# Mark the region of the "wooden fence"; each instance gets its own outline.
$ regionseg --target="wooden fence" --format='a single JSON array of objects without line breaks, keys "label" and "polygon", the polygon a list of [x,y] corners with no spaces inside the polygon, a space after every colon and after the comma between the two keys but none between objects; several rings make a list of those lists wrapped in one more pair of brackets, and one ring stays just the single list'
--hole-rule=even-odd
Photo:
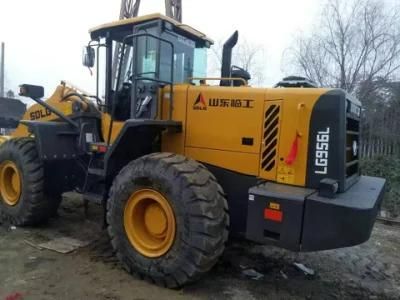
[{"label": "wooden fence", "polygon": [[381,155],[396,156],[400,156],[400,143],[377,138],[369,140],[362,140],[361,143],[359,151],[362,158],[370,158]]}]

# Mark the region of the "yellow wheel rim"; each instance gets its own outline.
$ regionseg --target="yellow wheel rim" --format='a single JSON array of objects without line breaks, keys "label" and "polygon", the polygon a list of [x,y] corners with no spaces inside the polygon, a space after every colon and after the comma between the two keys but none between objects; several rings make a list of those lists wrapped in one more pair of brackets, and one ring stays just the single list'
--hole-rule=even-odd
[{"label": "yellow wheel rim", "polygon": [[18,204],[21,194],[21,177],[20,172],[18,168],[14,162],[6,161],[1,164],[0,169],[0,192],[3,200],[7,205],[14,206]]},{"label": "yellow wheel rim", "polygon": [[147,257],[160,257],[169,251],[175,239],[176,225],[175,216],[173,210],[168,201],[162,194],[155,190],[151,189],[142,189],[133,193],[128,200],[125,206],[124,213],[124,225],[127,236],[133,247],[141,254]]}]

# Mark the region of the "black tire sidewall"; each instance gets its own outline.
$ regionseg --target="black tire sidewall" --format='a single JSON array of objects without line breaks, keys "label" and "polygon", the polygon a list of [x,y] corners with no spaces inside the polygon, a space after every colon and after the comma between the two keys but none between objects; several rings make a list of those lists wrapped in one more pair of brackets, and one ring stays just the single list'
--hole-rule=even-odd
[{"label": "black tire sidewall", "polygon": [[[110,191],[110,197],[107,204],[107,213],[108,231],[114,249],[124,268],[130,273],[162,286],[175,288],[194,281],[198,279],[215,265],[224,250],[228,236],[229,218],[228,207],[222,187],[218,183],[216,179],[206,167],[200,163],[182,155],[171,153],[152,153],[133,161],[123,168],[115,178]],[[167,199],[175,215],[176,229],[175,240],[168,252],[157,258],[147,257],[138,252],[130,242],[124,229],[124,211],[126,204],[133,192],[144,188],[150,188],[158,191]]]},{"label": "black tire sidewall", "polygon": [[[182,258],[182,254],[188,251],[187,246],[182,242],[182,238],[189,233],[185,229],[185,208],[179,200],[182,190],[181,184],[171,184],[171,179],[174,175],[167,171],[158,164],[153,164],[154,169],[135,167],[135,172],[134,176],[137,180],[131,180],[127,178],[126,182],[120,184],[121,188],[113,194],[113,199],[120,199],[120,201],[114,201],[114,208],[111,213],[112,217],[112,221],[115,226],[116,233],[120,237],[117,241],[121,253],[124,259],[129,259],[131,263],[133,262],[135,266],[140,268],[139,272],[146,273],[151,267],[153,275],[163,276],[167,269],[172,273],[180,263],[180,259]],[[168,201],[174,212],[176,225],[175,240],[170,250],[164,255],[157,258],[148,258],[136,251],[130,242],[125,231],[124,224],[124,208],[130,196],[135,192],[144,188],[151,188],[161,193]],[[140,178],[145,178],[149,179],[149,183],[145,184]],[[156,269],[163,270],[161,273]]]},{"label": "black tire sidewall", "polygon": [[[17,167],[21,176],[21,195],[16,205],[10,206],[0,199],[0,212],[2,221],[17,225],[27,225],[37,223],[36,221],[43,218],[41,217],[46,213],[42,210],[41,216],[31,214],[34,210],[32,203],[39,200],[46,201],[43,192],[44,182],[41,180],[36,180],[32,181],[32,171],[33,169],[36,177],[43,178],[43,168],[41,163],[36,160],[32,160],[32,157],[38,158],[36,149],[33,140],[28,138],[17,138],[15,139],[11,139],[0,146],[0,164],[5,161],[12,161]],[[23,152],[24,148],[30,148],[26,153]],[[28,143],[31,143],[28,147]]]}]

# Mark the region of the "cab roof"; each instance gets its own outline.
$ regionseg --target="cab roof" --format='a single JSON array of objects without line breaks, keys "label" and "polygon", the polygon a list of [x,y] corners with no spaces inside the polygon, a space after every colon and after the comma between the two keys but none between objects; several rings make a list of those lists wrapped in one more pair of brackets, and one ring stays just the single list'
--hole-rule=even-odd
[{"label": "cab roof", "polygon": [[209,38],[201,32],[187,25],[179,23],[179,22],[171,18],[158,13],[153,13],[155,14],[151,14],[132,18],[124,19],[104,24],[95,27],[90,29],[89,32],[93,40],[104,35],[105,32],[114,29],[126,27],[127,25],[131,25],[143,23],[148,21],[160,19],[168,22],[172,24],[188,35],[192,37],[200,39],[206,41],[211,44],[214,44],[213,40]]}]

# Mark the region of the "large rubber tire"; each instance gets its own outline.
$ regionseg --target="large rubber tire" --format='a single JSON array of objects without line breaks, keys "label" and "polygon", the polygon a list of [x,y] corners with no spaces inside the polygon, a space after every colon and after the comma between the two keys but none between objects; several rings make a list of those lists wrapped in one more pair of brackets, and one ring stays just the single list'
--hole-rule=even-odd
[{"label": "large rubber tire", "polygon": [[21,188],[22,189],[18,200],[15,205],[11,205],[5,202],[3,197],[0,193],[0,222],[12,224],[17,226],[30,225],[36,225],[46,222],[55,208],[51,208],[49,197],[45,197],[44,171],[43,164],[39,158],[34,140],[30,138],[15,138],[9,140],[0,146],[0,169],[4,162],[12,162],[17,168],[20,174]]},{"label": "large rubber tire", "polygon": [[[116,254],[125,269],[130,273],[162,286],[170,288],[176,288],[196,280],[213,267],[224,250],[228,235],[229,218],[227,202],[221,187],[217,182],[215,177],[201,164],[184,156],[168,153],[155,153],[140,158],[130,163],[120,171],[113,182],[107,206],[107,213],[108,231]],[[174,212],[176,220],[176,234],[172,245],[168,252],[161,256],[154,258],[143,255],[130,243],[124,225],[124,208],[130,196],[137,191],[144,188],[157,190],[167,199]]]}]

